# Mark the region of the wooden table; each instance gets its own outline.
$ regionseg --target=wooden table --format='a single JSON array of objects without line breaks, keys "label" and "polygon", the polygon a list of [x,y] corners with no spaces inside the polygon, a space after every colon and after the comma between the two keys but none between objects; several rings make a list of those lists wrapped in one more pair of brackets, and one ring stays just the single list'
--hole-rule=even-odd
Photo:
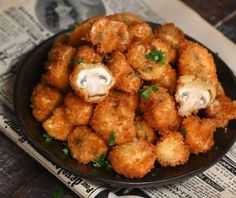
[{"label": "wooden table", "polygon": [[[37,198],[35,197],[46,198],[53,197],[53,194],[57,188],[62,191],[63,197],[76,197],[76,195],[72,192],[38,163],[26,154],[5,136],[0,132],[0,197],[8,198],[12,197],[23,198]],[[224,34],[230,39],[236,43],[236,0],[184,0],[182,1],[191,7],[210,23]]]}]

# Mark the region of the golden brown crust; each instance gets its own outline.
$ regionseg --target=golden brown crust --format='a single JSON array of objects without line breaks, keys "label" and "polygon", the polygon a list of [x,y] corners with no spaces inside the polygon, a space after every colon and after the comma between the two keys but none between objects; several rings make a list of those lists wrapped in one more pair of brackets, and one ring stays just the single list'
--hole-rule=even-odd
[{"label": "golden brown crust", "polygon": [[176,131],[164,131],[161,133],[165,134],[165,135],[161,137],[161,139],[157,141],[156,150],[156,157],[157,161],[160,165],[164,167],[171,166],[183,165],[183,164],[187,163],[190,154],[189,147],[185,144],[184,139],[180,132]]},{"label": "golden brown crust", "polygon": [[132,142],[116,146],[112,148],[112,150],[109,155],[109,159],[114,170],[118,173],[123,175],[128,178],[141,178],[146,174],[154,167],[155,157],[155,147],[151,144],[143,140],[137,140]]},{"label": "golden brown crust", "polygon": [[136,75],[134,71],[127,61],[126,58],[123,53],[119,52],[114,52],[109,62],[108,67],[111,71],[116,81],[114,87],[120,90],[130,93],[137,93],[140,87],[142,82],[140,78]]},{"label": "golden brown crust", "polygon": [[79,49],[78,49],[74,58],[74,63],[75,63],[81,60],[82,61],[85,63],[91,64],[94,63],[102,63],[102,57],[91,47],[87,45],[82,45],[84,46],[79,47]]},{"label": "golden brown crust", "polygon": [[93,44],[98,46],[97,50],[101,53],[107,53],[115,51],[115,50],[122,51],[126,50],[130,41],[129,34],[127,29],[127,25],[122,22],[117,21],[113,21],[104,17],[99,19],[94,22],[88,36],[87,40]]},{"label": "golden brown crust", "polygon": [[79,163],[86,164],[90,162],[92,162],[96,160],[102,155],[106,155],[108,148],[108,147],[104,141],[96,134],[90,129],[88,127],[84,126],[79,126],[81,127],[76,127],[73,131],[69,133],[68,138],[68,146],[71,152],[73,158],[77,160]]},{"label": "golden brown crust", "polygon": [[173,47],[176,49],[177,49],[182,41],[184,41],[185,38],[183,33],[182,30],[181,30],[172,23],[167,23],[160,26],[156,29],[155,36],[156,37],[166,41]]},{"label": "golden brown crust", "polygon": [[93,106],[92,104],[85,101],[74,93],[68,93],[65,97],[64,101],[65,105],[65,110],[68,120],[74,125],[84,125],[89,124],[90,117],[92,116],[93,110]]},{"label": "golden brown crust", "polygon": [[149,98],[145,100],[145,99],[141,97],[141,104],[140,102],[141,111],[144,113],[144,117],[148,124],[154,128],[158,130],[162,130],[166,129],[173,130],[178,130],[181,124],[181,117],[178,115],[174,100],[170,95],[165,88],[159,87],[158,91],[154,92],[151,87],[148,88],[152,91]]},{"label": "golden brown crust", "polygon": [[231,99],[224,95],[220,95],[216,97],[216,98],[210,106],[206,109],[206,113],[207,117],[214,119],[217,126],[218,127],[223,128],[227,126],[229,121],[233,119],[236,119],[236,101]]},{"label": "golden brown crust", "polygon": [[120,144],[131,141],[135,138],[136,132],[135,126],[134,124],[135,110],[137,106],[137,95],[131,95],[127,93],[115,91],[111,91],[106,99],[98,104],[95,109],[93,116],[90,123],[95,132],[108,141],[112,136],[115,136],[115,144]]},{"label": "golden brown crust", "polygon": [[121,12],[123,13],[119,13],[107,16],[108,19],[115,21],[119,21],[125,23],[126,25],[130,25],[136,22],[141,22],[143,21],[140,16],[137,15],[132,13],[126,12]]},{"label": "golden brown crust", "polygon": [[195,116],[191,116],[184,119],[182,124],[182,128],[184,129],[186,133],[185,140],[186,144],[190,146],[190,152],[195,154],[208,152],[207,151],[212,147],[214,143],[213,136],[216,129],[216,126],[214,120],[205,118],[201,119],[199,117]]},{"label": "golden brown crust", "polygon": [[57,90],[55,89],[42,84],[43,83],[39,83],[34,89],[32,93],[31,100],[32,106],[32,112],[34,117],[39,121],[43,121],[50,116],[54,109],[60,105],[63,101],[63,97],[61,93]]},{"label": "golden brown crust", "polygon": [[54,47],[50,50],[46,64],[46,74],[44,74],[43,79],[45,81],[52,86],[56,87],[60,90],[66,91],[68,89],[69,85],[69,80],[70,68],[71,62],[75,52],[75,49],[69,46],[63,45],[57,44],[59,45],[54,45]]},{"label": "golden brown crust", "polygon": [[48,134],[52,137],[56,139],[64,141],[66,140],[69,133],[73,128],[73,126],[69,121],[67,118],[67,115],[66,115],[64,106],[60,106],[53,111],[53,115],[43,122],[43,127]]},{"label": "golden brown crust", "polygon": [[137,116],[135,119],[136,134],[136,138],[140,140],[145,140],[150,143],[153,143],[154,144],[156,140],[156,137],[154,129],[140,116]]}]

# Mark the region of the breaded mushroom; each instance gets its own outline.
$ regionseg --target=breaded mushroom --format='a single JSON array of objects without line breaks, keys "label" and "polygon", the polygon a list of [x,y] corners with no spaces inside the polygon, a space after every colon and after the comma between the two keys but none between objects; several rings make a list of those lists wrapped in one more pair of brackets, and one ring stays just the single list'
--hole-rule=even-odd
[{"label": "breaded mushroom", "polygon": [[100,102],[96,107],[92,118],[90,123],[95,132],[105,139],[110,145],[115,144],[120,144],[132,141],[135,137],[136,133],[136,129],[134,124],[135,110],[137,106],[138,100],[137,96],[133,95],[123,92],[115,91],[111,91],[104,101]]},{"label": "breaded mushroom", "polygon": [[135,119],[136,134],[136,138],[139,139],[145,140],[150,143],[154,144],[156,140],[156,137],[154,129],[140,116],[137,116]]},{"label": "breaded mushroom", "polygon": [[181,124],[181,117],[178,115],[174,100],[170,94],[168,93],[167,89],[160,87],[156,91],[152,86],[148,87],[150,86],[143,88],[140,93],[141,99],[140,105],[141,109],[141,110],[144,114],[144,117],[146,121],[147,121],[149,125],[158,130],[163,130],[167,129],[172,130],[178,130]]},{"label": "breaded mushroom", "polygon": [[122,51],[126,50],[128,45],[130,41],[129,33],[128,32],[127,25],[122,22],[117,21],[113,21],[104,17],[97,20],[93,24],[88,36],[87,40],[93,44],[98,46],[97,50],[101,53],[109,53],[118,50],[118,51]]},{"label": "breaded mushroom", "polygon": [[115,82],[115,81],[111,72],[106,66],[100,63],[89,64],[83,63],[79,63],[76,65],[74,65],[74,69],[70,75],[70,85],[77,95],[81,96],[85,101],[95,103],[101,102],[108,95],[109,91],[113,86]]},{"label": "breaded mushroom", "polygon": [[176,131],[166,131],[161,133],[166,134],[160,138],[161,139],[157,141],[156,150],[156,159],[159,164],[164,167],[172,166],[173,167],[178,165],[182,165],[186,163],[187,163],[190,154],[189,147],[185,144],[184,139],[180,132]]},{"label": "breaded mushroom", "polygon": [[185,132],[185,141],[188,146],[189,146],[190,150],[190,152],[196,154],[200,153],[204,153],[211,149],[214,143],[214,139],[213,138],[216,127],[214,120],[210,119],[202,118],[201,120],[199,117],[195,116],[191,116],[184,119],[183,120],[182,127]]},{"label": "breaded mushroom", "polygon": [[53,111],[53,115],[43,122],[43,127],[48,134],[49,135],[54,138],[60,140],[64,141],[67,140],[67,137],[70,131],[72,131],[73,127],[73,126],[68,119],[66,114],[64,106],[60,106]]},{"label": "breaded mushroom", "polygon": [[208,118],[210,118],[214,119],[217,126],[222,128],[227,126],[229,121],[234,119],[235,121],[236,117],[236,100],[232,100],[228,97],[224,95],[220,95],[216,97],[216,98],[210,106],[206,108],[206,114]]},{"label": "breaded mushroom", "polygon": [[146,141],[142,140],[135,140],[135,141],[127,143],[113,147],[109,155],[109,160],[113,168],[118,174],[122,174],[123,175],[127,178],[141,178],[146,174],[154,167],[155,159],[155,147],[151,144]]},{"label": "breaded mushroom", "polygon": [[34,89],[32,93],[31,100],[31,104],[33,116],[39,121],[43,121],[50,116],[54,109],[60,105],[63,101],[63,97],[62,95],[57,89],[49,87],[41,83],[39,83]]},{"label": "breaded mushroom", "polygon": [[166,41],[173,47],[177,50],[181,42],[183,42],[185,38],[184,35],[184,33],[177,27],[172,23],[167,23],[158,27],[155,33],[155,37]]},{"label": "breaded mushroom", "polygon": [[141,85],[142,81],[141,80],[136,74],[126,59],[126,58],[123,53],[119,52],[114,52],[109,61],[108,67],[112,73],[114,77],[116,82],[115,83],[114,88],[130,93],[136,93],[139,89]]},{"label": "breaded mushroom", "polygon": [[75,49],[70,46],[57,44],[50,50],[48,57],[48,59],[45,65],[46,67],[46,74],[44,74],[42,78],[45,81],[52,86],[56,87],[60,90],[65,91],[68,89],[69,85],[69,78],[71,62],[75,52]]},{"label": "breaded mushroom", "polygon": [[94,63],[100,63],[102,62],[102,58],[94,49],[87,45],[82,45],[84,46],[79,47],[74,58],[74,64],[77,64],[82,62],[83,63],[91,64]]},{"label": "breaded mushroom", "polygon": [[85,101],[74,93],[68,93],[65,97],[64,101],[65,105],[65,110],[68,120],[74,125],[84,125],[89,124],[90,117],[92,116],[93,110],[93,106],[92,104]]},{"label": "breaded mushroom", "polygon": [[[141,78],[145,80],[155,80],[160,81],[166,76],[168,76],[168,78],[172,79],[173,77],[173,70],[170,65],[166,62],[165,56],[165,52],[159,51],[153,46],[147,44],[143,44],[138,42],[135,42],[129,47],[128,52],[126,56],[129,63],[140,75]],[[160,57],[159,61],[154,60],[158,57],[159,59]],[[168,81],[172,83],[172,80]],[[167,85],[171,88],[171,85]],[[169,77],[169,73],[171,76]]]},{"label": "breaded mushroom", "polygon": [[138,41],[145,42],[147,43],[151,41],[153,37],[153,34],[152,29],[148,23],[144,22],[135,22],[128,26],[128,30],[130,37],[131,42]]},{"label": "breaded mushroom", "polygon": [[86,164],[90,162],[92,162],[96,160],[102,155],[106,155],[108,148],[108,147],[103,139],[102,139],[89,128],[85,126],[78,126],[80,127],[76,127],[73,131],[69,133],[68,138],[68,146],[71,152],[73,158],[77,160],[79,163]]},{"label": "breaded mushroom", "polygon": [[125,23],[126,25],[130,25],[136,22],[143,22],[143,21],[140,16],[135,14],[126,12],[121,12],[123,13],[118,13],[111,15],[107,16],[108,19],[115,21],[119,21]]}]

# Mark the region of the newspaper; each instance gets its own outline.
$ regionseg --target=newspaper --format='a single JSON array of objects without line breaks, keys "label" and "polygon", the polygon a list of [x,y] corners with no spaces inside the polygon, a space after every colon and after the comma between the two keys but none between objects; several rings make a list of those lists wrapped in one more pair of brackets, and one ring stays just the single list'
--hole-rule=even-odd
[{"label": "newspaper", "polygon": [[187,33],[209,47],[212,50],[218,52],[220,56],[236,74],[236,46],[184,4],[176,0],[131,0],[127,1],[109,0],[7,0],[0,0],[0,130],[26,152],[35,159],[78,195],[81,197],[143,197],[178,198],[182,197],[187,198],[193,197],[200,198],[206,197],[213,198],[225,197],[230,198],[236,197],[236,143],[223,159],[206,171],[183,182],[175,184],[165,185],[160,187],[156,187],[125,189],[110,189],[102,184],[95,183],[79,177],[51,163],[34,149],[27,141],[22,133],[21,129],[18,125],[13,112],[13,86],[17,70],[20,65],[22,58],[32,49],[44,40],[56,33],[61,31],[94,15],[104,15],[126,11],[140,14],[146,20],[159,23],[170,21],[175,23]]}]

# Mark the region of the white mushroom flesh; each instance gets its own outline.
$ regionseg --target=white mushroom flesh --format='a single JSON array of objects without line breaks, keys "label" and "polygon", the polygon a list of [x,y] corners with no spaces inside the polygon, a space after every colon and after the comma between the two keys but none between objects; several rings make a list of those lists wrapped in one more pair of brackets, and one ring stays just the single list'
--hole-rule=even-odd
[{"label": "white mushroom flesh", "polygon": [[95,68],[85,69],[80,72],[77,78],[77,80],[76,82],[79,88],[86,88],[86,89],[88,93],[89,97],[92,97],[100,95],[105,95],[106,93],[107,86],[111,83],[112,79],[112,78],[106,69],[101,67],[97,67]]},{"label": "white mushroom flesh", "polygon": [[200,109],[206,108],[210,102],[211,98],[211,96],[209,92],[209,90],[200,88],[188,87],[184,87],[180,89],[179,89],[176,97],[177,97],[178,100],[180,104],[179,112],[179,115],[183,116],[188,115],[193,112]]}]

